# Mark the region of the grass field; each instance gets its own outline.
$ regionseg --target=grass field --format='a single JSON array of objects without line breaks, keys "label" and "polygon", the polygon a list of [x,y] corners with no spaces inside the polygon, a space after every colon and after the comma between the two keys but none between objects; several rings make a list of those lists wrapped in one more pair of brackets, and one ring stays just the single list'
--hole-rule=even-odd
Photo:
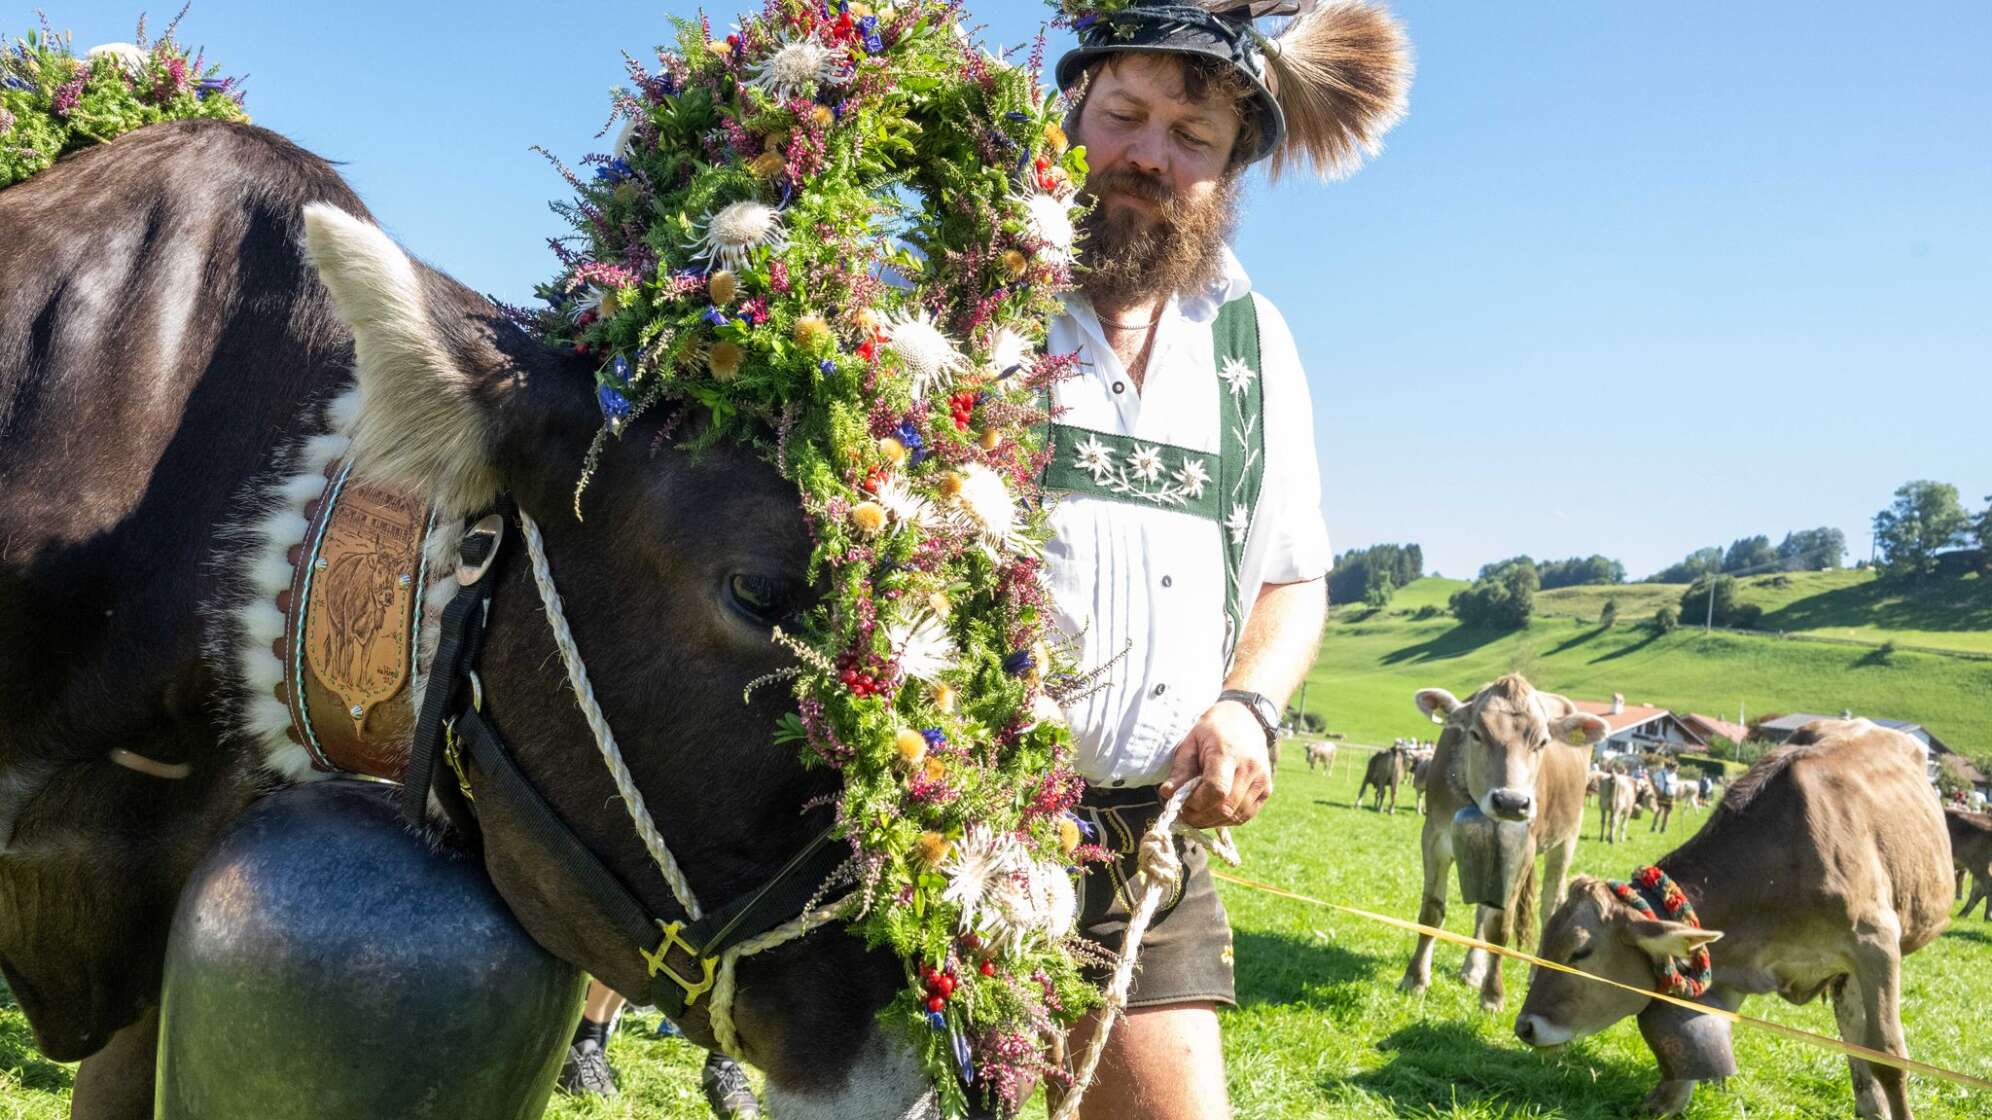
[{"label": "grass field", "polygon": [[1309,681],[1308,708],[1327,717],[1329,727],[1358,741],[1388,741],[1395,736],[1431,736],[1432,729],[1414,710],[1409,699],[1416,688],[1436,685],[1462,695],[1504,672],[1524,671],[1537,686],[1581,698],[1602,700],[1619,691],[1631,702],[1735,718],[1740,704],[1747,714],[1856,711],[1867,716],[1923,721],[1957,751],[1992,753],[1992,661],[1778,639],[1773,637],[1682,628],[1662,637],[1646,627],[1623,623],[1609,631],[1577,618],[1545,614],[1524,630],[1505,633],[1465,631],[1443,612],[1416,617],[1457,582],[1427,579],[1404,588],[1384,611],[1336,610]]},{"label": "grass field", "polygon": [[[1543,1055],[1524,1048],[1510,1033],[1527,974],[1509,966],[1510,1011],[1498,1016],[1480,1011],[1475,995],[1449,977],[1461,953],[1441,945],[1432,990],[1414,999],[1394,990],[1410,948],[1410,937],[1380,926],[1221,883],[1235,929],[1239,1008],[1223,1017],[1231,1088],[1240,1117],[1415,1117],[1448,1120],[1513,1120],[1556,1117],[1596,1120],[1633,1114],[1650,1085],[1653,1064],[1631,1021],[1561,1052]],[[1308,772],[1296,748],[1285,752],[1276,795],[1261,820],[1240,833],[1245,875],[1313,895],[1408,917],[1414,915],[1419,879],[1415,851],[1419,821],[1407,801],[1394,817],[1351,807],[1361,754],[1346,747],[1332,776]],[[1905,963],[1903,1016],[1915,1056],[1980,1076],[1992,1076],[1992,1055],[1982,1046],[1988,978],[1992,976],[1992,926],[1970,918]],[[1690,1117],[1817,1117],[1851,1112],[1844,1061],[1786,1039],[1738,1028],[1737,1055],[1741,1073],[1722,1088],[1699,1091]],[[651,1039],[655,1016],[629,1016],[610,1048],[625,1089],[616,1102],[557,1100],[547,1115],[565,1120],[687,1120],[707,1115],[696,1087],[700,1053],[686,1044]],[[36,1057],[18,1011],[0,1008],[0,1119],[62,1120],[73,1070]],[[1666,838],[1635,825],[1630,844],[1610,850],[1587,840],[1578,848],[1578,870],[1619,876],[1661,853],[1705,818],[1687,815]],[[1992,1117],[1992,1100],[1930,1079],[1914,1079],[1913,1104],[1924,1120]],[[1798,1008],[1757,999],[1745,1011],[1831,1035],[1833,1015],[1824,1003]],[[1464,931],[1464,907],[1455,906],[1447,925]]]}]

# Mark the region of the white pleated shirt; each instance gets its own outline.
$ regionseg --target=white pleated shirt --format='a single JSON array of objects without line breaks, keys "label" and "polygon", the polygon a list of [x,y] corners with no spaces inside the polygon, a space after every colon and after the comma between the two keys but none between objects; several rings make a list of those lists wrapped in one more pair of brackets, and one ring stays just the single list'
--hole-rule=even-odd
[{"label": "white pleated shirt", "polygon": [[[1156,784],[1166,777],[1175,748],[1221,690],[1226,671],[1225,574],[1218,523],[1177,510],[1066,493],[1053,501],[1046,569],[1058,626],[1076,645],[1081,669],[1097,671],[1089,692],[1064,709],[1077,743],[1077,770],[1090,782],[1113,787]],[[1220,449],[1219,387],[1210,326],[1222,304],[1250,292],[1249,278],[1228,250],[1224,275],[1207,293],[1170,300],[1161,314],[1142,386],[1138,390],[1108,343],[1089,302],[1075,295],[1049,329],[1048,353],[1078,352],[1080,371],[1052,388],[1059,423],[1216,454]],[[1254,294],[1259,324],[1266,466],[1258,510],[1241,564],[1241,583],[1248,612],[1262,586],[1324,577],[1333,561],[1320,506],[1320,483],[1309,389],[1284,317],[1262,296]]]}]

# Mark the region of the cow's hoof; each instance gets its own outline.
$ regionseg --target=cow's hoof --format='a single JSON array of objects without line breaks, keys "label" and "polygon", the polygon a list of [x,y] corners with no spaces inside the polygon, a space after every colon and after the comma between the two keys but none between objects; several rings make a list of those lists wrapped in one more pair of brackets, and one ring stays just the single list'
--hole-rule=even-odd
[{"label": "cow's hoof", "polygon": [[1483,995],[1480,1001],[1480,1006],[1484,1012],[1493,1013],[1499,1013],[1503,1009],[1505,1002],[1505,995],[1489,996]]},{"label": "cow's hoof", "polygon": [[1400,993],[1415,995],[1423,995],[1429,987],[1429,979],[1405,975],[1400,981],[1397,987]]},{"label": "cow's hoof", "polygon": [[1643,1114],[1651,1116],[1674,1116],[1684,1112],[1693,1095],[1695,1083],[1690,1080],[1671,1080],[1660,1082],[1648,1095],[1642,1105]]}]

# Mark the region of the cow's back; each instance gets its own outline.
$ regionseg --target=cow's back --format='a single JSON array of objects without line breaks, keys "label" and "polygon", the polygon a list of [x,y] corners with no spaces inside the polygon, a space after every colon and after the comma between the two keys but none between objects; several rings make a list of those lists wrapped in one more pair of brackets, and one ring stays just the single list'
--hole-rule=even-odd
[{"label": "cow's back", "polygon": [[198,604],[219,598],[214,556],[219,529],[243,514],[246,483],[298,436],[305,407],[347,376],[352,344],[302,257],[298,209],[314,199],[365,212],[328,165],[270,132],[248,126],[202,121],[154,126],[77,154],[0,194],[0,676],[17,686],[0,695],[0,769],[28,757],[101,757],[102,743],[170,721],[197,729],[213,723],[213,680],[203,665]]}]

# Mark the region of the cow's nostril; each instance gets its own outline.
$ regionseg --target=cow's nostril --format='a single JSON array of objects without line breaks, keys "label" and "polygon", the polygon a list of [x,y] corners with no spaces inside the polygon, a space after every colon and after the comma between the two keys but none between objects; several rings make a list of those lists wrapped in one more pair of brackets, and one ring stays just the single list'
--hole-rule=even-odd
[{"label": "cow's nostril", "polygon": [[1517,1022],[1515,1030],[1519,1038],[1526,1043],[1532,1043],[1534,1031],[1533,1022],[1527,1017],[1522,1017]]},{"label": "cow's nostril", "polygon": [[1496,814],[1509,819],[1515,819],[1527,814],[1532,803],[1532,799],[1528,794],[1504,788],[1493,791],[1490,797],[1490,803]]}]

